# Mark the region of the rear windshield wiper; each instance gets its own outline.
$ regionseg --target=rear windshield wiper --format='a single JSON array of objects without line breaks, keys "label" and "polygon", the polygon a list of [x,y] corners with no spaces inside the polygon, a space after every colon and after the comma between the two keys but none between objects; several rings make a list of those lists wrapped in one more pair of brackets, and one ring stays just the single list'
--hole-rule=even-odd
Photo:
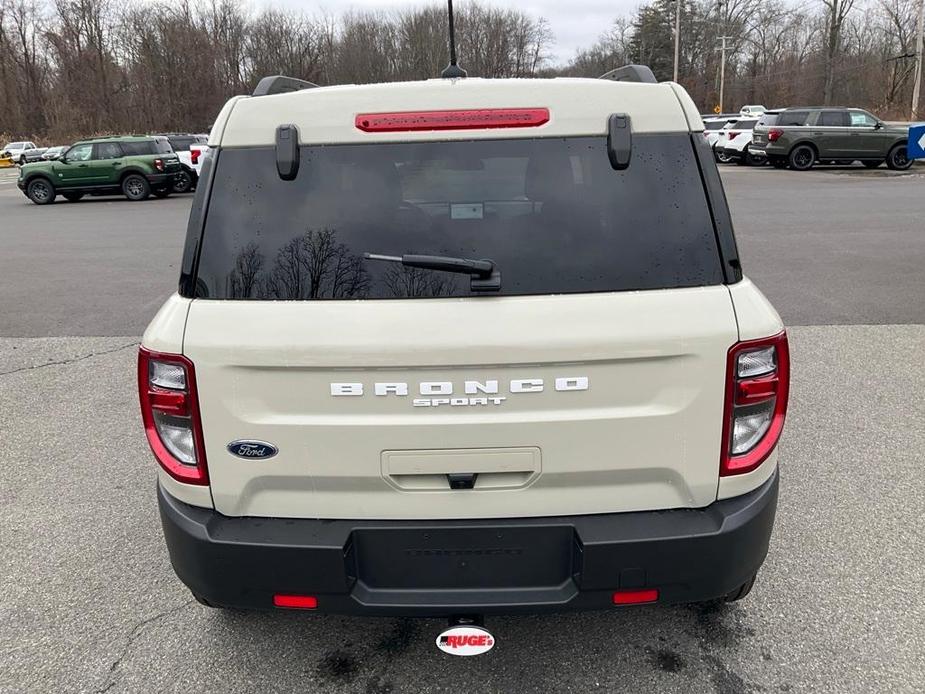
[{"label": "rear windshield wiper", "polygon": [[501,275],[495,263],[487,259],[480,260],[463,258],[427,255],[407,254],[400,256],[393,256],[369,253],[364,253],[364,258],[370,260],[378,260],[399,263],[403,266],[465,274],[471,275],[470,290],[476,292],[501,290]]}]

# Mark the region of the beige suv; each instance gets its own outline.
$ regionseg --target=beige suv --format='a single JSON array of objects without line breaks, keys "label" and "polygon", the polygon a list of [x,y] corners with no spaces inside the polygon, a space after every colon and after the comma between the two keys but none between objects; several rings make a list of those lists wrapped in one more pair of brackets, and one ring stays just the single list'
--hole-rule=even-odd
[{"label": "beige suv", "polygon": [[283,78],[262,81],[255,95],[229,100],[217,120],[191,213],[178,292],[166,302],[143,336],[138,372],[142,415],[159,474],[158,497],[168,551],[177,574],[203,604],[222,607],[307,609],[335,613],[435,616],[554,611],[740,598],[749,591],[767,552],[778,496],[777,447],[788,401],[788,347],[780,317],[742,272],[724,193],[693,102],[676,83],[655,83],[647,69],[631,66],[598,79],[505,80],[457,79],[320,88]]}]

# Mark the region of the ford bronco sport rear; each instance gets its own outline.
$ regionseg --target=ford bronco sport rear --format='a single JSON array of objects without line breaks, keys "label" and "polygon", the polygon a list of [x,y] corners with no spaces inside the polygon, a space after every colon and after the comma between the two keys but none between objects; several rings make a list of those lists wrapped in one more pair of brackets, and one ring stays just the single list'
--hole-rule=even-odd
[{"label": "ford bronco sport rear", "polygon": [[158,497],[169,554],[178,575],[205,604],[253,608],[300,607],[335,613],[441,615],[586,609],[640,602],[681,602],[745,596],[767,552],[777,499],[777,452],[788,396],[788,349],[780,319],[758,290],[742,276],[724,193],[694,105],[679,85],[652,83],[635,67],[599,80],[451,80],[323,88],[232,99],[217,119],[190,219],[179,292],[166,302],[143,336],[138,375],[144,427],[160,467]]}]

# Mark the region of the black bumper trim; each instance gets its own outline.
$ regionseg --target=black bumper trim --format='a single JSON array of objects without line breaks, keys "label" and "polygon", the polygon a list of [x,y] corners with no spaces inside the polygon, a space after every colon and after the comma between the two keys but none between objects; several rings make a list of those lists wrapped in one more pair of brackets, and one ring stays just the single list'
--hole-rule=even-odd
[{"label": "black bumper trim", "polygon": [[658,588],[661,603],[699,602],[724,596],[746,582],[758,570],[766,556],[777,503],[778,472],[760,487],[742,496],[716,502],[705,508],[563,517],[436,521],[365,521],[226,517],[214,511],[184,504],[158,488],[159,507],[171,561],[178,576],[196,595],[217,606],[271,609],[274,593],[316,595],[319,612],[344,614],[434,616],[464,613],[507,614],[610,608],[612,591],[622,588]]}]

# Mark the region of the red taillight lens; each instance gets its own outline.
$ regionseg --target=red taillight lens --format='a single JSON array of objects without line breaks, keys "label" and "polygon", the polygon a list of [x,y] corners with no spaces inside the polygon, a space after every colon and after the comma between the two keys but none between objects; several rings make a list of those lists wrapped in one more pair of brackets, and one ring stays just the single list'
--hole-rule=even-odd
[{"label": "red taillight lens", "polygon": [[768,140],[771,142],[775,142],[783,135],[783,131],[779,129],[770,129],[768,132]]},{"label": "red taillight lens", "polygon": [[202,150],[193,146],[190,151],[191,158],[191,162],[193,165],[197,165],[200,155],[201,157]]},{"label": "red taillight lens", "polygon": [[729,131],[728,134],[728,138],[730,139],[732,139],[738,134],[732,131]]},{"label": "red taillight lens", "polygon": [[164,161],[161,159],[156,159],[155,158],[154,163],[155,168],[159,171],[163,171],[164,169]]},{"label": "red taillight lens", "polygon": [[743,474],[754,470],[770,455],[777,443],[783,428],[789,396],[789,350],[786,332],[768,338],[737,343],[728,351],[727,376],[720,472],[721,476]]},{"label": "red taillight lens", "polygon": [[153,352],[142,347],[139,351],[138,364],[138,382],[142,419],[149,444],[158,462],[168,474],[182,483],[204,485],[208,484],[208,478],[193,363],[181,355]]},{"label": "red taillight lens", "polygon": [[510,108],[508,109],[482,109],[435,111],[395,112],[358,114],[355,119],[355,127],[366,132],[391,132],[482,129],[525,127],[537,127],[549,121],[549,110],[545,108]]},{"label": "red taillight lens", "polygon": [[613,604],[619,605],[630,604],[639,604],[657,602],[659,595],[658,589],[643,589],[641,590],[622,590],[614,592],[612,596]]},{"label": "red taillight lens", "polygon": [[318,605],[316,596],[300,595],[293,595],[275,594],[273,600],[274,606],[282,608],[297,609],[316,609]]}]

